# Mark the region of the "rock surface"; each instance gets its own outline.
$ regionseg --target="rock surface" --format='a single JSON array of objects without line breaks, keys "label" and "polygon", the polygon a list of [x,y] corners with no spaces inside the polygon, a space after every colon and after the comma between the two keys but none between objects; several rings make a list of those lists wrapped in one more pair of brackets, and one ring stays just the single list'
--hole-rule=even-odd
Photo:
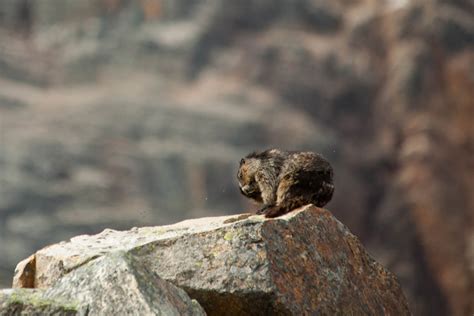
[{"label": "rock surface", "polygon": [[129,231],[107,230],[97,235],[76,237],[67,242],[50,246],[36,252],[29,260],[35,259],[34,280],[26,280],[21,276],[23,269],[18,269],[14,286],[22,287],[33,282],[36,288],[47,288],[46,292],[55,297],[71,286],[79,291],[70,290],[67,298],[78,298],[78,294],[105,271],[114,270],[103,263],[113,252],[120,251],[130,261],[144,268],[143,280],[153,280],[157,275],[183,289],[201,304],[208,315],[271,315],[301,315],[315,312],[323,315],[336,314],[409,315],[407,302],[395,277],[369,256],[356,237],[327,211],[313,206],[308,206],[276,219],[265,219],[261,216],[242,215],[189,220],[168,226],[135,228]]},{"label": "rock surface", "polygon": [[195,300],[191,300],[183,290],[165,281],[151,271],[146,262],[141,262],[135,257],[121,252],[115,251],[99,258],[94,256],[66,274],[51,286],[31,292],[17,290],[3,290],[3,298],[0,293],[0,315],[11,315],[22,312],[28,315],[132,315],[205,315],[204,310]]}]

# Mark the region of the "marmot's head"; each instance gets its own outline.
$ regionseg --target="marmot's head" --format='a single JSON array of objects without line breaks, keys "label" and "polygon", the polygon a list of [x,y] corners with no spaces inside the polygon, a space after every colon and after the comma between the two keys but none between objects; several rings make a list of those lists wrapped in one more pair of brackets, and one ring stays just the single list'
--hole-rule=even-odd
[{"label": "marmot's head", "polygon": [[239,169],[237,175],[237,180],[238,178],[240,192],[247,197],[255,200],[261,203],[261,193],[257,183],[255,179],[255,176],[260,166],[261,160],[254,158],[247,157],[242,159],[241,158]]}]

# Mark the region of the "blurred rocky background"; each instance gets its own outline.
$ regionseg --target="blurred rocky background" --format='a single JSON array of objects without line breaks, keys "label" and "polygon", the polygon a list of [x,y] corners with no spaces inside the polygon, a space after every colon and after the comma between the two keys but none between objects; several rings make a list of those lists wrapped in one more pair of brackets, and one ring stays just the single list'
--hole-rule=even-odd
[{"label": "blurred rocky background", "polygon": [[39,248],[79,234],[96,233],[105,228],[122,229],[138,226],[165,224],[192,217],[240,213],[255,208],[239,195],[234,177],[239,159],[251,150],[275,147],[322,152],[333,164],[336,172],[336,193],[328,208],[355,233],[375,258],[398,276],[415,315],[473,315],[474,303],[474,3],[468,0],[325,0],[80,0],[0,0],[0,285],[9,287],[16,263]]}]

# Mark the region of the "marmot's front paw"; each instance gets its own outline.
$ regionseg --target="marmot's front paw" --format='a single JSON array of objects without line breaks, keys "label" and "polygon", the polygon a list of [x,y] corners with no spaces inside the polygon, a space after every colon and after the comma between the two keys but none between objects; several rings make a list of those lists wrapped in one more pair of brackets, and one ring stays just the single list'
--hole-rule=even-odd
[{"label": "marmot's front paw", "polygon": [[259,215],[265,214],[269,209],[269,206],[265,206],[256,211],[256,214]]}]

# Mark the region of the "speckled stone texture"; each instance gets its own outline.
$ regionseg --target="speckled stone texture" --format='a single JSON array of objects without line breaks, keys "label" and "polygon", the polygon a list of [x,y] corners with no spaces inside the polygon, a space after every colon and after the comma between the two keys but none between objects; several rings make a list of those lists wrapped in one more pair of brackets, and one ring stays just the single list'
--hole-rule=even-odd
[{"label": "speckled stone texture", "polygon": [[118,251],[87,262],[58,280],[52,287],[41,289],[11,289],[0,292],[0,315],[141,315],[159,315],[170,316],[193,315],[205,315],[204,311],[197,301],[193,300],[181,289],[164,280],[152,272],[147,266],[131,255]]},{"label": "speckled stone texture", "polygon": [[146,264],[139,261],[139,259],[123,252],[115,252],[96,259],[64,276],[51,288],[47,289],[44,295],[45,298],[54,298],[58,297],[72,301],[77,300],[79,306],[87,311],[87,315],[163,315],[170,316],[193,315],[205,315],[204,311],[196,301],[191,300],[185,292],[154,274]]},{"label": "speckled stone texture", "polygon": [[142,277],[152,282],[158,276],[184,289],[193,298],[197,300],[209,315],[307,315],[311,314],[324,315],[410,315],[407,302],[395,277],[371,258],[354,235],[328,211],[311,206],[306,207],[275,219],[268,219],[250,214],[189,220],[168,226],[135,228],[124,232],[108,230],[94,236],[79,236],[70,241],[44,248],[28,259],[30,263],[35,260],[33,278],[22,278],[22,267],[26,266],[25,262],[21,263],[15,277],[15,286],[21,287],[31,283],[40,288],[49,287],[62,277],[59,282],[65,285],[75,283],[69,279],[70,272],[85,264],[90,268],[88,275],[91,279],[102,270],[92,269],[94,262],[100,262],[104,254],[119,250],[127,257],[146,268],[147,274]]}]

